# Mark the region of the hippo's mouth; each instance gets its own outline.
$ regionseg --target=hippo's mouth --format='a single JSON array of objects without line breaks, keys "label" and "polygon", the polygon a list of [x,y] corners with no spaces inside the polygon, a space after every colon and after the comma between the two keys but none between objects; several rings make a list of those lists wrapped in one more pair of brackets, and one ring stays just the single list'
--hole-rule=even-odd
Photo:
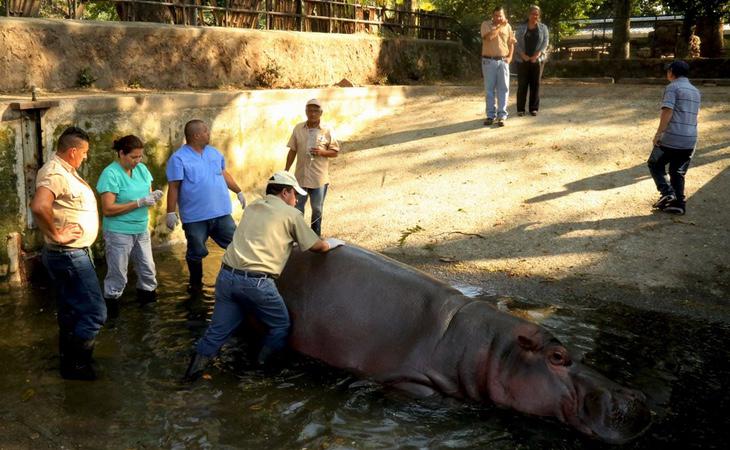
[{"label": "hippo's mouth", "polygon": [[603,391],[592,391],[583,396],[582,403],[574,420],[569,420],[572,425],[588,435],[609,443],[622,444],[639,436],[647,429],[651,421],[650,411],[646,404],[643,394],[626,389],[622,389],[615,392]]}]

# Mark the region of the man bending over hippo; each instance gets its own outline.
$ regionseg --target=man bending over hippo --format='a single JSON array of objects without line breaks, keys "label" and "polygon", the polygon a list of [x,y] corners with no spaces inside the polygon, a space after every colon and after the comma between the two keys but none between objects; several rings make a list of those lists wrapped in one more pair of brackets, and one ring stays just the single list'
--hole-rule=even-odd
[{"label": "man bending over hippo", "polygon": [[296,242],[300,249],[323,254],[339,243],[335,240],[321,240],[305,222],[302,214],[296,208],[297,194],[306,195],[306,191],[300,187],[295,177],[284,171],[274,174],[268,181],[265,198],[248,205],[223,257],[222,266],[217,278],[215,289],[216,298],[212,322],[199,342],[185,375],[186,380],[193,381],[199,377],[211,359],[240,324],[249,308],[254,311],[256,318],[269,328],[257,359],[257,364],[263,365],[271,355],[285,346],[290,326],[289,314],[274,281],[282,271]]}]

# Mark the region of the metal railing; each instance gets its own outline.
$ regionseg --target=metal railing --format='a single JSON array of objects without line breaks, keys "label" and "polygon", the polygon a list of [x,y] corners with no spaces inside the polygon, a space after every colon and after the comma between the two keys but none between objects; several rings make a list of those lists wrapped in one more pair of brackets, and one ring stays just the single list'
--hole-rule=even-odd
[{"label": "metal railing", "polygon": [[[411,11],[355,2],[320,0],[167,0],[163,1],[143,0],[119,0],[97,1],[66,0],[66,2],[53,2],[57,11],[59,3],[66,5],[65,14],[58,14],[63,18],[84,19],[84,9],[93,4],[114,5],[113,12],[121,21],[154,22],[193,26],[215,26],[273,30],[305,31],[348,34],[362,32],[378,35],[401,35],[424,39],[453,40],[457,38],[454,31],[456,22],[451,16],[419,10]],[[46,17],[40,7],[42,0],[3,0],[6,15]]]},{"label": "metal railing", "polygon": [[[576,19],[564,20],[562,23],[571,27],[573,31],[569,34],[557,37],[554,41],[555,57],[568,56],[576,52],[583,53],[587,56],[595,56],[609,54],[613,32],[613,17],[607,17],[588,19]],[[648,39],[649,33],[666,24],[681,22],[684,16],[676,15],[665,15],[663,16],[654,16],[634,17],[630,18],[630,36],[631,40],[642,39]]]}]

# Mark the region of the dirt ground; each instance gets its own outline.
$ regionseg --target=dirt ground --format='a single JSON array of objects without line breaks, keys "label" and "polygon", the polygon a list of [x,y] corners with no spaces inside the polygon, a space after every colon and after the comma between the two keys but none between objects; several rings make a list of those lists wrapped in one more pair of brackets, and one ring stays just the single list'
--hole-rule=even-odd
[{"label": "dirt ground", "polygon": [[663,85],[617,85],[544,81],[539,116],[516,117],[514,84],[508,103],[511,116],[503,128],[483,126],[484,102],[480,86],[441,87],[437,95],[418,97],[344,145],[345,152],[331,164],[332,180],[326,203],[323,232],[387,254],[445,278],[479,284],[491,290],[534,297],[548,296],[555,300],[589,296],[608,301],[620,301],[640,307],[691,313],[715,320],[730,321],[730,242],[728,238],[730,171],[730,88],[701,86],[700,141],[687,176],[687,214],[680,217],[651,211],[651,204],[659,197],[645,164],[656,128]]}]

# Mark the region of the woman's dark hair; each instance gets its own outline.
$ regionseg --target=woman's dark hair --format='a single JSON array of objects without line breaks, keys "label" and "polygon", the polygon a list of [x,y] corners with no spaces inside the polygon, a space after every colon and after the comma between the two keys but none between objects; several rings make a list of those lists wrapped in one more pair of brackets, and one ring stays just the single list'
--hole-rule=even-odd
[{"label": "woman's dark hair", "polygon": [[266,188],[266,195],[277,195],[285,189],[293,189],[293,187],[289,185],[273,184],[268,184]]},{"label": "woman's dark hair", "polygon": [[116,152],[123,152],[125,155],[130,153],[132,150],[145,147],[143,143],[137,136],[133,135],[128,135],[114,141],[112,147]]}]

